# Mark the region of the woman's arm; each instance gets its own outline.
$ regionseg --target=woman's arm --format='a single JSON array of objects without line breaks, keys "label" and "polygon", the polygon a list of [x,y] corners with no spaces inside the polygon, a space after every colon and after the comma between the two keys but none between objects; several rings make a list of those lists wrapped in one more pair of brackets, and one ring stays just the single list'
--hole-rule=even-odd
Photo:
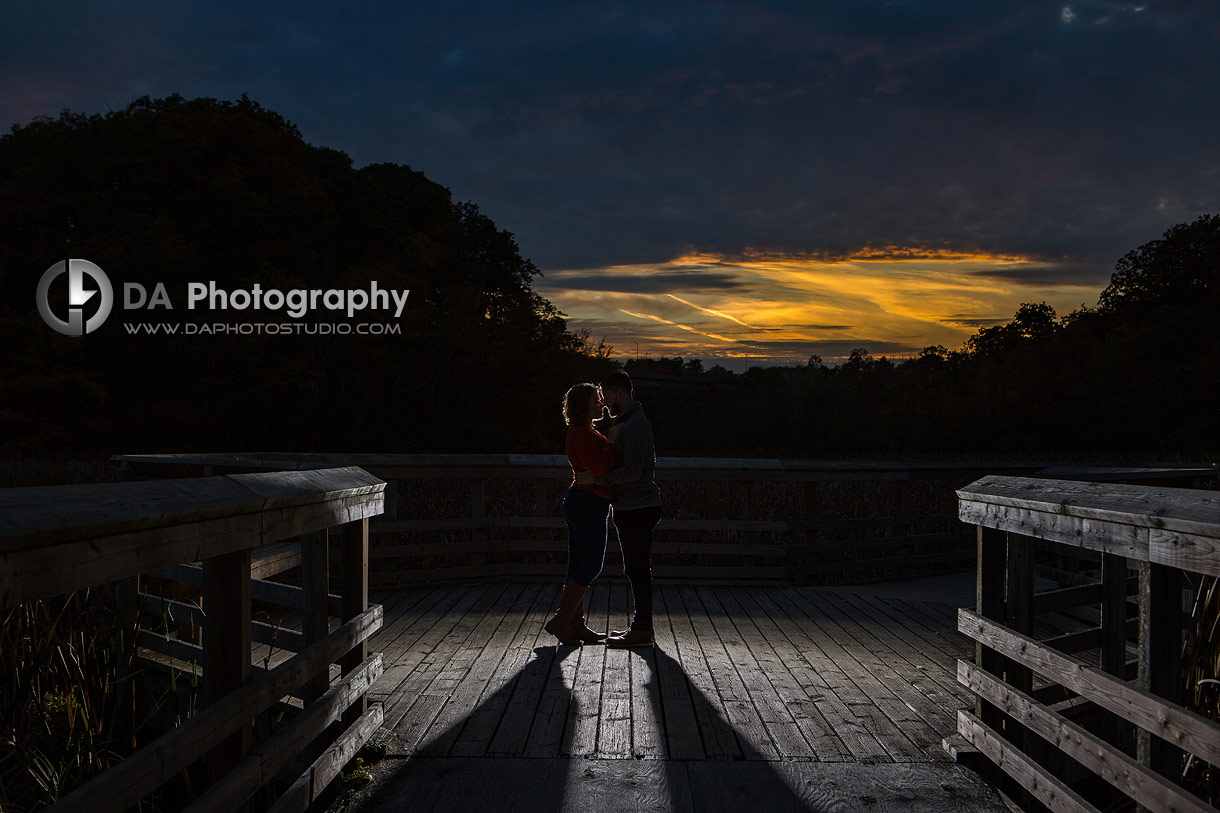
[{"label": "woman's arm", "polygon": [[575,462],[595,475],[603,475],[613,467],[615,461],[614,446],[596,431],[580,429],[574,437],[574,446],[577,453]]}]

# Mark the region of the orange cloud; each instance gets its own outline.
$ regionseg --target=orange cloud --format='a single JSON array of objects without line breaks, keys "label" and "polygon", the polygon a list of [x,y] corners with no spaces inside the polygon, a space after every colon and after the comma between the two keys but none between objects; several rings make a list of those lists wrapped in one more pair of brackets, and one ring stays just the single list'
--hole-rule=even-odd
[{"label": "orange cloud", "polygon": [[[640,354],[693,356],[711,360],[746,358],[768,364],[802,364],[814,353],[829,361],[844,359],[853,347],[867,348],[875,355],[912,356],[928,345],[960,346],[982,325],[1008,320],[1022,302],[1046,302],[1063,314],[1096,297],[1101,288],[1080,273],[1017,256],[913,247],[887,246],[862,249],[842,258],[756,253],[734,256],[692,252],[660,264],[550,271],[535,286],[578,326],[618,347],[639,347]],[[564,288],[565,274],[573,280],[573,288]]]}]

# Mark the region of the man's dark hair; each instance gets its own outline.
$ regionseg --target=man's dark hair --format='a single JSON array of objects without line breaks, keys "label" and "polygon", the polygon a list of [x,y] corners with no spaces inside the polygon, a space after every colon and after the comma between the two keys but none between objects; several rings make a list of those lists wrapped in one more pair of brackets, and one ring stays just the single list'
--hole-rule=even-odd
[{"label": "man's dark hair", "polygon": [[602,380],[600,387],[604,391],[612,389],[625,391],[628,395],[632,395],[632,383],[628,374],[624,371],[617,371],[612,373]]}]

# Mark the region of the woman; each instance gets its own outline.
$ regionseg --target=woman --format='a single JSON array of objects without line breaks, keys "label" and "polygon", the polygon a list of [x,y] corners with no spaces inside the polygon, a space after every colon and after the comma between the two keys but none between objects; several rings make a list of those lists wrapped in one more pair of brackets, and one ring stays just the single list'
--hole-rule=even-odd
[{"label": "woman", "polygon": [[564,396],[563,415],[568,427],[565,448],[573,474],[573,481],[564,499],[563,510],[568,529],[568,566],[559,608],[544,628],[566,645],[603,641],[607,634],[592,631],[585,624],[583,601],[586,590],[602,571],[607,543],[607,522],[613,487],[575,484],[575,473],[585,469],[602,476],[614,466],[613,428],[609,439],[593,428],[593,420],[602,416],[604,405],[597,387],[586,383],[572,386]]}]

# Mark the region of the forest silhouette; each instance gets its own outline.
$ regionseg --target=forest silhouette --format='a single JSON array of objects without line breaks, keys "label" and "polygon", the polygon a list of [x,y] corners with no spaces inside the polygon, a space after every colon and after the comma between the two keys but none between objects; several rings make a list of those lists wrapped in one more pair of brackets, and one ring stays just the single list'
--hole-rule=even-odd
[{"label": "forest silhouette", "polygon": [[[455,202],[448,190],[406,165],[383,163],[356,169],[345,153],[307,144],[290,121],[244,97],[236,102],[174,97],[138,100],[119,112],[39,118],[0,137],[0,366],[0,450],[10,455],[233,451],[468,452],[556,453],[563,447],[559,397],[572,382],[599,379],[617,366],[606,346],[567,329],[562,313],[530,287],[539,271],[475,204]],[[981,329],[959,349],[927,347],[915,358],[895,361],[858,348],[842,365],[754,368],[740,375],[690,359],[630,360],[624,367],[637,375],[661,454],[799,458],[930,458],[963,457],[1211,459],[1220,447],[1220,318],[1220,216],[1203,215],[1122,256],[1097,305],[1061,316],[1044,303],[1023,303],[1009,323]],[[230,288],[358,288],[369,284],[412,291],[397,336],[130,335],[115,323],[79,339],[48,330],[33,304],[38,279],[48,266],[66,256],[87,258],[121,281],[181,290],[187,281],[213,281]],[[178,300],[173,311],[148,312],[148,318],[194,318]]]}]

